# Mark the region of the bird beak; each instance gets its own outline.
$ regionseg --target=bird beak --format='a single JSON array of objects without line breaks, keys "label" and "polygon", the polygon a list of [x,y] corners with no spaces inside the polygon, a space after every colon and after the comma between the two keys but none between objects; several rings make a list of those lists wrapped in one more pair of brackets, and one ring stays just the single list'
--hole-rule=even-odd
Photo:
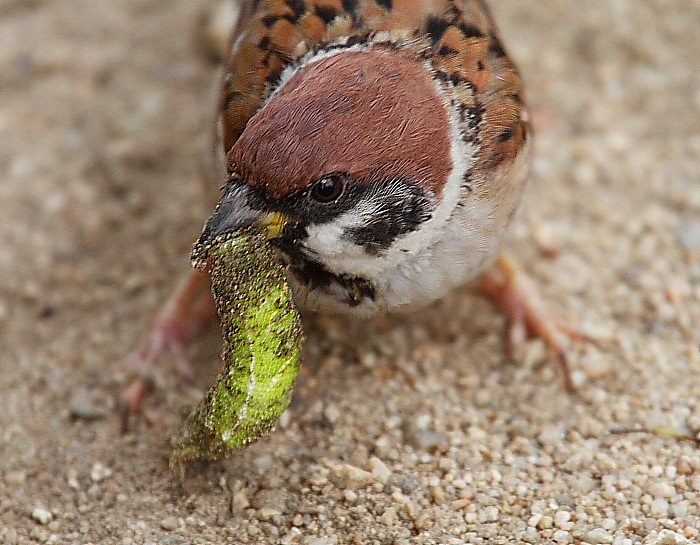
[{"label": "bird beak", "polygon": [[270,240],[277,238],[281,235],[285,227],[289,222],[289,217],[280,212],[274,212],[267,215],[262,221],[258,222],[258,226],[262,227],[267,239]]},{"label": "bird beak", "polygon": [[202,234],[192,250],[191,259],[196,268],[200,269],[206,266],[209,250],[216,240],[228,235],[248,229],[256,230],[264,234],[268,240],[279,237],[289,221],[288,217],[280,212],[266,212],[253,209],[248,203],[248,187],[244,185],[228,186],[211,218],[206,222]]}]

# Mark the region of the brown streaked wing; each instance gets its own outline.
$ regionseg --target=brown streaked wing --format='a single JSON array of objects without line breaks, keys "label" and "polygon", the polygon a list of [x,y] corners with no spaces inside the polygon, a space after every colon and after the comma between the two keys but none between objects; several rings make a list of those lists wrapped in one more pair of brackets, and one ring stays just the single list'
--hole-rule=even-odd
[{"label": "brown streaked wing", "polygon": [[480,147],[475,168],[485,170],[507,165],[516,158],[526,140],[528,129],[524,114],[524,105],[522,99],[522,84],[518,73],[502,46],[499,34],[484,0],[466,0],[453,3],[453,9],[442,18],[430,22],[432,29],[431,38],[435,43],[433,51],[433,64],[456,84],[459,97],[466,107],[481,106],[481,119],[479,137]]}]

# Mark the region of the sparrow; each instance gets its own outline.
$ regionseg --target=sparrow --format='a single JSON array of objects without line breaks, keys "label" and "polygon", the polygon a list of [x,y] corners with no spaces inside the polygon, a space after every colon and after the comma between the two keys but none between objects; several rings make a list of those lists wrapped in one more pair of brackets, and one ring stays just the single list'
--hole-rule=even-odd
[{"label": "sparrow", "polygon": [[[558,331],[575,334],[550,320],[536,299],[524,291],[511,261],[500,259],[495,273],[486,272],[496,261],[527,185],[532,146],[531,130],[520,75],[506,51],[492,16],[484,0],[250,0],[244,3],[231,39],[223,75],[216,127],[218,154],[226,172],[220,200],[199,241],[200,246],[226,233],[253,226],[263,230],[283,261],[296,304],[303,310],[364,317],[379,313],[403,311],[427,305],[474,279],[514,317],[510,341],[518,342],[527,326],[556,349],[569,387],[571,383]],[[213,307],[207,294],[195,301],[207,279],[194,271],[159,316],[152,334],[134,354],[148,372],[162,351],[174,351],[184,375],[191,377],[181,351]],[[126,415],[134,410],[145,390],[144,381],[122,397]]]}]

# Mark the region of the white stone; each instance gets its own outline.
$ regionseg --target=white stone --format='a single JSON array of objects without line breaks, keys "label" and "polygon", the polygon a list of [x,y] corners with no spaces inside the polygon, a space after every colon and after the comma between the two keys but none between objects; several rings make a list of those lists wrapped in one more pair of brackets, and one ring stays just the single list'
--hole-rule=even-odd
[{"label": "white stone", "polygon": [[571,516],[570,512],[561,510],[555,513],[554,516],[554,522],[557,527],[562,528],[562,525],[568,523],[570,520]]},{"label": "white stone", "polygon": [[31,515],[34,520],[40,524],[45,525],[53,520],[53,514],[49,511],[42,508],[35,508]]},{"label": "white stone", "polygon": [[397,518],[397,506],[392,506],[387,509],[382,515],[380,519],[382,523],[388,526],[392,525],[396,522]]},{"label": "white stone", "polygon": [[92,467],[90,474],[90,476],[93,482],[99,482],[111,476],[113,471],[99,462],[96,462]]},{"label": "white stone", "polygon": [[613,541],[613,536],[602,528],[596,528],[591,530],[586,534],[584,540],[593,545],[606,544],[611,544]]},{"label": "white stone", "polygon": [[160,526],[163,530],[170,531],[177,529],[178,525],[178,519],[173,516],[168,516],[160,521]]},{"label": "white stone", "polygon": [[573,539],[570,533],[566,531],[562,530],[556,530],[553,535],[553,540],[557,543],[572,543]]},{"label": "white stone", "polygon": [[368,464],[371,472],[376,479],[383,484],[387,483],[391,475],[391,471],[382,460],[376,457],[370,457]]},{"label": "white stone", "polygon": [[494,506],[489,506],[479,511],[479,521],[483,523],[496,522],[499,520],[499,516],[500,514],[498,508]]},{"label": "white stone", "polygon": [[664,482],[660,482],[651,484],[648,488],[650,494],[655,497],[660,498],[670,498],[676,495],[676,488]]},{"label": "white stone", "polygon": [[354,491],[350,490],[345,490],[343,494],[344,495],[344,499],[349,502],[354,502],[358,497],[358,496]]},{"label": "white stone", "polygon": [[685,537],[677,533],[667,529],[663,529],[660,533],[656,542],[659,545],[678,545],[683,544],[688,542]]},{"label": "white stone", "polygon": [[651,505],[651,510],[653,514],[662,515],[667,516],[669,511],[669,504],[667,500],[663,498],[656,498]]}]

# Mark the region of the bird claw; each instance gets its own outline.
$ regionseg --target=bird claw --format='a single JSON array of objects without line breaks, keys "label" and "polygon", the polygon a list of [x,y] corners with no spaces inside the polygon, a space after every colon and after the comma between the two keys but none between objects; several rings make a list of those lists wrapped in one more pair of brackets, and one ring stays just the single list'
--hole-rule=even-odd
[{"label": "bird claw", "polygon": [[121,394],[117,409],[120,420],[120,426],[122,434],[127,433],[130,418],[135,414],[145,396],[154,390],[154,383],[152,377],[140,377],[131,383]]},{"label": "bird claw", "polygon": [[508,332],[508,349],[511,356],[522,353],[528,333],[543,340],[546,345],[555,352],[563,377],[565,388],[572,393],[576,390],[572,376],[566,344],[562,337],[565,336],[572,340],[592,343],[598,345],[597,341],[573,325],[552,315],[537,295],[535,288],[528,283],[524,274],[518,270],[514,262],[506,256],[501,256],[497,262],[495,271],[484,273],[478,278],[478,286],[481,292],[503,310],[509,319]]}]

